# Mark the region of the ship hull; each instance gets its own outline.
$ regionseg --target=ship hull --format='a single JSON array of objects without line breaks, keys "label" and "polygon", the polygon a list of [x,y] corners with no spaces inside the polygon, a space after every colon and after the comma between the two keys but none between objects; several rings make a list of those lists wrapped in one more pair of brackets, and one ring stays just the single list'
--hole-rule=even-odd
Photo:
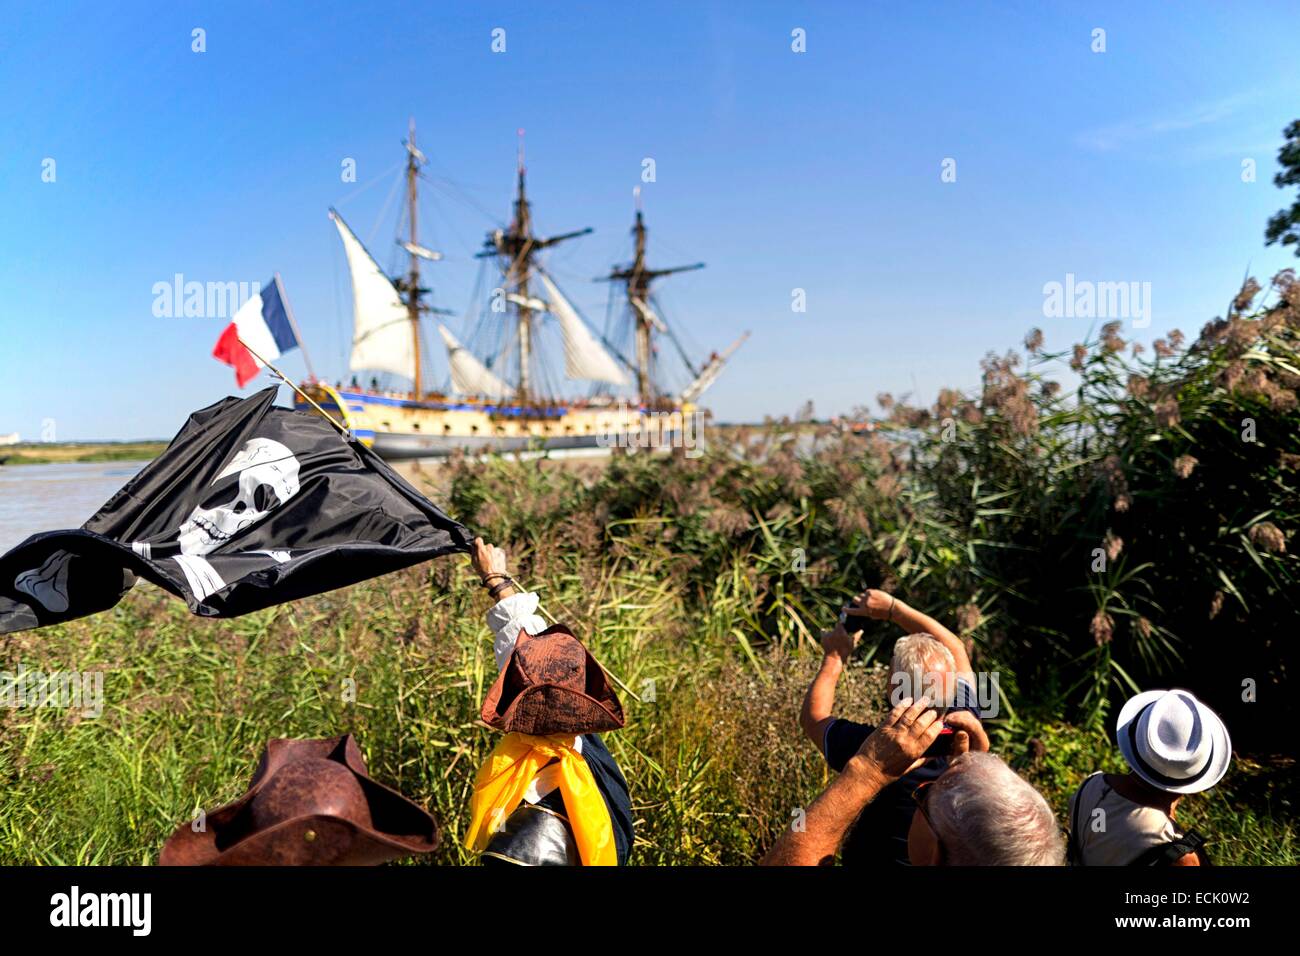
[{"label": "ship hull", "polygon": [[695,416],[678,408],[651,412],[622,405],[549,405],[530,407],[434,396],[418,401],[397,396],[337,388],[318,383],[304,384],[294,407],[302,411],[325,414],[387,460],[445,457],[459,451],[474,454],[607,448],[696,447]]},{"label": "ship hull", "polygon": [[373,450],[388,460],[395,460],[444,457],[458,451],[474,454],[506,453],[550,450],[596,448],[601,447],[598,437],[584,437],[539,439],[530,437],[503,438],[472,436],[432,436],[419,434],[379,432],[369,443]]}]

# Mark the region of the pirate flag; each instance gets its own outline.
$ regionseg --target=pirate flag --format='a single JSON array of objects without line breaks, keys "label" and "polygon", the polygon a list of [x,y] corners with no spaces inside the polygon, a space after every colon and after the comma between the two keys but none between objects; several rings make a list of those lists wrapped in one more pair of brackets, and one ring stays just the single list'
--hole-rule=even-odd
[{"label": "pirate flag", "polygon": [[275,387],[243,399],[228,398],[193,414],[165,451],[106,503],[81,529],[36,534],[0,558],[0,634],[66,621],[111,608],[141,576],[186,601],[194,614],[227,618],[347,585],[467,548],[472,535],[414,489],[368,448],[346,439],[323,417],[274,406]]}]

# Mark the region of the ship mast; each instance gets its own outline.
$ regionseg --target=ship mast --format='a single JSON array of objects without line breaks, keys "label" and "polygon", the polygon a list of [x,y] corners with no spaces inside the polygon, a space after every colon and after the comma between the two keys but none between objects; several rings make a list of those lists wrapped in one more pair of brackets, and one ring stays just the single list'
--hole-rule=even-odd
[{"label": "ship mast", "polygon": [[414,395],[417,401],[422,397],[422,385],[420,339],[420,316],[419,257],[413,250],[418,248],[417,221],[417,182],[419,165],[426,159],[416,146],[415,122],[412,116],[409,125],[409,132],[406,146],[408,154],[406,171],[409,215],[409,272],[405,285],[406,301],[413,340],[414,372]]},{"label": "ship mast", "polygon": [[634,261],[625,268],[612,270],[607,280],[625,282],[626,295],[636,320],[635,338],[636,348],[638,393],[643,404],[652,404],[658,397],[652,371],[652,334],[656,327],[663,328],[663,323],[650,307],[650,289],[653,281],[671,274],[704,268],[704,262],[658,270],[648,269],[645,258],[648,231],[644,222],[639,185],[634,191],[636,205],[635,222],[632,230],[635,241]]},{"label": "ship mast", "polygon": [[518,390],[519,398],[526,399],[531,393],[531,323],[532,311],[528,304],[531,257],[530,241],[531,237],[531,221],[530,210],[526,195],[524,155],[522,131],[520,131],[517,161],[517,197],[515,201],[514,230],[515,236],[524,238],[521,245],[522,255],[517,264],[518,281],[516,290],[521,299],[517,307],[517,329],[520,360]]},{"label": "ship mast", "polygon": [[409,255],[409,267],[404,277],[389,276],[334,209],[329,212],[342,240],[352,281],[354,321],[354,334],[349,368],[389,372],[410,379],[417,399],[423,397],[420,324],[422,314],[451,314],[444,310],[424,304],[423,297],[431,290],[420,285],[420,260],[439,261],[442,254],[418,244],[418,216],[417,193],[420,168],[429,161],[416,145],[415,121],[411,119],[405,148],[407,152],[406,173],[409,225],[409,239],[403,240],[399,235],[397,242]]},{"label": "ship mast", "polygon": [[529,296],[529,284],[533,269],[533,259],[538,252],[568,239],[592,233],[592,228],[587,228],[543,239],[533,236],[530,205],[526,196],[526,176],[524,160],[523,129],[518,131],[519,139],[517,162],[517,194],[514,204],[514,215],[508,230],[497,230],[489,234],[483,251],[478,256],[501,256],[507,263],[503,284],[508,290],[513,280],[514,292],[506,297],[516,306],[517,332],[519,347],[519,377],[516,387],[516,396],[521,400],[528,400],[535,397],[531,379],[532,317],[538,303]]}]

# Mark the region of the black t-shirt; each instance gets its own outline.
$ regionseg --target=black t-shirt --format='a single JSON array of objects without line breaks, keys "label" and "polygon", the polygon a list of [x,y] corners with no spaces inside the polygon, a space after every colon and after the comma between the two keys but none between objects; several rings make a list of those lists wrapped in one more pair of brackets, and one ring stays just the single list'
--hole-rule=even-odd
[{"label": "black t-shirt", "polygon": [[[910,865],[907,849],[907,835],[917,806],[912,796],[917,787],[938,778],[948,768],[948,757],[935,757],[883,789],[858,817],[841,847],[841,864],[846,865]],[[829,766],[838,773],[858,751],[876,726],[836,718],[825,729],[823,752]],[[978,714],[974,690],[963,680],[958,680],[955,710],[966,710]]]}]

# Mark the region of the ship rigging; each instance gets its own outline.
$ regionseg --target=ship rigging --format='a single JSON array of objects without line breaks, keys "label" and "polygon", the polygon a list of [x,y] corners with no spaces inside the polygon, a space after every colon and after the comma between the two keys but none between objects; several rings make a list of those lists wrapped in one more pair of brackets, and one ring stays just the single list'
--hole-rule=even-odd
[{"label": "ship rigging", "polygon": [[[422,262],[438,262],[442,255],[422,245],[418,234],[418,189],[427,156],[417,147],[413,120],[405,145],[406,236],[397,241],[408,257],[405,274],[390,278],[336,210],[329,210],[345,252],[352,288],[353,334],[349,366],[354,373],[386,373],[411,384],[410,391],[362,389],[355,378],[349,389],[312,380],[302,386],[312,402],[339,418],[361,439],[389,458],[435,456],[460,448],[475,450],[590,447],[629,427],[625,407],[629,400],[640,415],[653,411],[679,415],[689,412],[748,334],[701,363],[694,363],[651,294],[653,282],[672,274],[703,268],[703,263],[653,270],[646,265],[647,228],[637,191],[633,261],[598,279],[623,286],[635,351],[630,358],[582,318],[541,259],[544,251],[593,231],[585,228],[546,237],[535,236],[521,139],[512,216],[508,226],[490,231],[477,257],[501,274],[486,303],[478,297],[466,319],[465,343],[440,319],[436,326],[447,356],[448,384],[444,390],[428,391],[424,386],[421,328],[423,317],[452,314],[427,303],[431,290],[420,283]],[[563,398],[552,384],[553,365],[539,344],[540,321],[551,318],[563,344],[563,374],[568,381],[589,383],[592,393],[582,398]],[[670,338],[691,377],[685,387],[674,393],[659,383],[656,336]],[[613,393],[630,390],[622,415],[613,409]]]}]

